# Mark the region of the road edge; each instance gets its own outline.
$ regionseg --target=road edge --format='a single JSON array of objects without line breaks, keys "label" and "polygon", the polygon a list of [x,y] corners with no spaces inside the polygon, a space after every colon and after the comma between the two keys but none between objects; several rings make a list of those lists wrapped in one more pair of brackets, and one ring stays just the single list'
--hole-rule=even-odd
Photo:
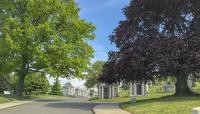
[{"label": "road edge", "polygon": [[6,103],[0,104],[0,110],[7,109],[8,108],[15,107],[21,105],[32,103],[38,101],[36,100],[30,100],[32,101],[28,100],[30,101],[14,101]]}]

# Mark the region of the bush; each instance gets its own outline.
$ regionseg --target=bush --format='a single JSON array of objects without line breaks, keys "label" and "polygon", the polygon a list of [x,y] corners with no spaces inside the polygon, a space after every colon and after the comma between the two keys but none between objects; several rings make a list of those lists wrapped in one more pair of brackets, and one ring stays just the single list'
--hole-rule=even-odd
[{"label": "bush", "polygon": [[200,82],[196,82],[194,87],[192,88],[194,92],[200,93]]},{"label": "bush", "polygon": [[55,95],[62,96],[63,94],[61,90],[61,86],[58,78],[56,78],[56,80],[54,84],[51,89],[51,95]]},{"label": "bush", "polygon": [[119,93],[119,97],[129,97],[130,95],[129,96],[129,91],[127,90],[121,90]]},{"label": "bush", "polygon": [[25,87],[24,91],[26,95],[41,95],[48,94],[49,90],[50,87],[49,82],[47,78],[44,74],[38,73],[33,73],[35,74],[28,75],[25,79]]}]

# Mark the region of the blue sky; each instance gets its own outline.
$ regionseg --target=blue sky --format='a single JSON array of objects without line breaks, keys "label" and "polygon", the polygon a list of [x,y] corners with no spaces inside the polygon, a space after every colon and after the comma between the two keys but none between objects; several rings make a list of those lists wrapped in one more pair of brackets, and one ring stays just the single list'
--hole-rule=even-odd
[{"label": "blue sky", "polygon": [[122,12],[122,8],[129,4],[130,0],[75,0],[79,5],[80,9],[81,7],[80,16],[81,18],[93,23],[97,28],[95,32],[96,36],[96,39],[92,41],[89,41],[89,44],[92,45],[95,51],[93,60],[91,61],[102,60],[107,60],[107,51],[115,49],[113,44],[112,46],[111,44],[108,37],[118,25],[118,23],[119,21],[124,19],[124,16]]},{"label": "blue sky", "polygon": [[[94,49],[95,50],[94,57],[92,60],[92,62],[96,61],[97,60],[104,60],[106,61],[108,57],[107,56],[107,52],[110,50],[114,50],[115,48],[110,42],[108,37],[118,25],[118,23],[119,21],[124,19],[124,16],[122,12],[122,8],[123,8],[127,5],[128,5],[130,0],[75,0],[79,5],[80,9],[81,7],[80,16],[83,20],[84,19],[89,22],[93,23],[97,28],[95,32],[96,36],[96,39],[91,41],[89,41],[89,43]],[[70,82],[76,87],[83,87],[83,85],[84,81],[82,80],[76,79],[68,80],[64,78],[60,78],[61,83],[62,85],[68,82]],[[49,78],[51,84],[53,84],[54,80],[53,78]]]}]

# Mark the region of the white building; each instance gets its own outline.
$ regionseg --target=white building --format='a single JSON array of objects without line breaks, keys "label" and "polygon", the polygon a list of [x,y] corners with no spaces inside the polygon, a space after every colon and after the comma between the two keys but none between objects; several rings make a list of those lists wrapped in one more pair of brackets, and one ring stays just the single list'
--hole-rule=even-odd
[{"label": "white building", "polygon": [[106,99],[111,99],[118,96],[119,87],[115,85],[108,85],[104,83],[100,84],[98,86],[98,94],[99,98]]},{"label": "white building", "polygon": [[130,96],[147,96],[148,94],[149,88],[148,81],[132,81],[130,84]]},{"label": "white building", "polygon": [[74,96],[75,94],[75,89],[72,85],[72,84],[68,82],[69,83],[67,83],[62,87],[62,91],[64,96]]},{"label": "white building", "polygon": [[89,95],[89,91],[85,89],[77,88],[75,90],[75,96],[80,97],[88,97]]},{"label": "white building", "polygon": [[64,96],[69,96],[84,97],[88,97],[89,95],[89,91],[85,89],[81,88],[77,88],[73,87],[71,83],[67,82],[69,83],[67,83],[62,87],[62,91]]}]

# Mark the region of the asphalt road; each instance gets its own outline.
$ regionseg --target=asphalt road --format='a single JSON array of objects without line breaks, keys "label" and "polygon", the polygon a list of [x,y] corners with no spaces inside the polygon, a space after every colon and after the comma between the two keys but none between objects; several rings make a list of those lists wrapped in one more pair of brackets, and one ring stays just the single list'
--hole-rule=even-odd
[{"label": "asphalt road", "polygon": [[92,109],[96,104],[88,101],[84,99],[80,98],[72,98],[74,99],[64,100],[42,100],[31,103],[18,106],[5,109],[1,110],[0,109],[0,114],[93,114]]}]

